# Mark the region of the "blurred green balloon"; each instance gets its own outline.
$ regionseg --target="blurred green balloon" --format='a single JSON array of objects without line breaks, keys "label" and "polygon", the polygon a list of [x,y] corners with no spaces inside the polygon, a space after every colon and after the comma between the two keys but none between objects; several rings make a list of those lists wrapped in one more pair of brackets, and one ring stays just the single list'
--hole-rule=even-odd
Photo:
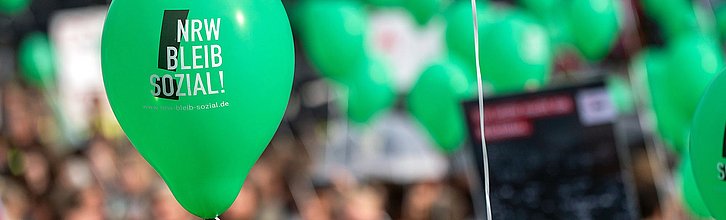
[{"label": "blurred green balloon", "polygon": [[706,91],[700,103],[694,116],[691,132],[689,152],[692,165],[692,171],[703,201],[714,219],[726,219],[726,208],[724,210],[726,187],[726,152],[724,140],[726,140],[725,135],[726,114],[723,113],[726,108],[726,74],[720,73],[713,81]]},{"label": "blurred green balloon", "polygon": [[30,4],[30,0],[0,0],[0,13],[14,15],[18,13],[27,9]]},{"label": "blurred green balloon", "polygon": [[663,31],[667,38],[672,39],[682,34],[686,34],[698,30],[698,20],[692,6],[692,2],[685,0],[642,0],[641,3],[646,13],[657,23],[662,27]]},{"label": "blurred green balloon", "polygon": [[715,40],[701,34],[691,34],[680,37],[669,44],[668,49],[669,56],[668,61],[669,65],[668,70],[668,84],[669,100],[675,104],[689,119],[693,114],[702,94],[710,82],[724,67],[723,55],[719,45]]},{"label": "blurred green balloon", "polygon": [[444,60],[431,65],[422,73],[412,88],[407,98],[408,108],[410,112],[426,130],[436,144],[442,151],[450,153],[458,149],[465,138],[465,121],[461,104],[464,99],[472,97],[472,86],[467,78],[467,74],[462,70],[465,68],[450,60]]},{"label": "blurred green balloon", "polygon": [[612,76],[607,79],[607,89],[610,96],[618,112],[622,114],[625,114],[633,112],[635,108],[634,105],[633,95],[629,84],[626,80],[619,76]]},{"label": "blurred green balloon", "polygon": [[533,20],[527,15],[517,10],[506,14],[504,18],[488,26],[480,38],[480,61],[483,77],[493,85],[495,92],[515,92],[530,88],[542,87],[548,81],[553,61],[553,57],[549,39],[544,28]]},{"label": "blurred green balloon", "polygon": [[[428,23],[431,18],[440,13],[446,1],[440,0],[402,0],[403,6],[413,17],[417,24],[424,25]],[[472,27],[473,30],[473,24]]]},{"label": "blurred green balloon", "polygon": [[28,35],[21,41],[18,54],[19,58],[19,65],[23,78],[28,82],[36,86],[43,87],[47,87],[54,82],[56,68],[55,63],[55,57],[54,50],[47,36],[44,33],[36,32]]},{"label": "blurred green balloon", "polygon": [[580,0],[576,1],[571,1],[567,11],[570,31],[574,44],[584,56],[586,58],[592,61],[598,61],[604,58],[609,52],[616,42],[620,33],[620,29],[618,21],[620,6],[616,0]]},{"label": "blurred green balloon", "polygon": [[166,182],[176,198],[186,210],[204,219],[213,218],[224,212],[234,201],[249,171],[268,144],[282,119],[290,95],[294,68],[294,45],[287,15],[281,1],[255,0],[162,1],[124,0],[111,3],[104,26],[101,49],[102,65],[106,92],[116,117],[131,142]]},{"label": "blurred green balloon", "polygon": [[[446,15],[446,20],[447,24],[445,32],[445,37],[446,45],[450,53],[457,56],[472,69],[475,69],[474,32],[473,33],[474,28],[471,3],[467,1],[458,1],[449,6]],[[478,31],[480,38],[483,30],[498,16],[496,10],[492,7],[487,6],[487,1],[480,1],[477,5],[477,15],[479,28]]]},{"label": "blurred green balloon", "polygon": [[343,82],[347,87],[347,106],[348,118],[354,122],[364,124],[368,122],[381,112],[389,108],[394,104],[396,97],[393,81],[390,70],[386,63],[379,59],[375,58],[371,58],[368,62],[364,62],[356,70],[353,77]]},{"label": "blurred green balloon", "polygon": [[661,137],[666,142],[666,146],[670,147],[676,153],[682,152],[687,145],[687,137],[690,120],[675,104],[670,93],[669,82],[670,79],[667,74],[667,55],[663,54],[658,51],[653,50],[643,55],[642,61],[647,67],[647,78],[648,82],[650,103],[656,120],[657,130]]},{"label": "blurred green balloon", "polygon": [[366,14],[362,4],[352,1],[325,1],[307,0],[301,7],[302,38],[307,53],[312,62],[323,76],[339,81],[349,76],[361,62],[365,61],[366,54],[365,47],[365,40],[367,32],[367,28]]},{"label": "blurred green balloon", "polygon": [[711,216],[704,202],[697,186],[695,178],[693,173],[690,156],[686,152],[686,155],[682,156],[678,170],[678,174],[676,177],[676,182],[680,187],[681,194],[683,202],[690,214],[696,217],[705,218],[711,217]]}]

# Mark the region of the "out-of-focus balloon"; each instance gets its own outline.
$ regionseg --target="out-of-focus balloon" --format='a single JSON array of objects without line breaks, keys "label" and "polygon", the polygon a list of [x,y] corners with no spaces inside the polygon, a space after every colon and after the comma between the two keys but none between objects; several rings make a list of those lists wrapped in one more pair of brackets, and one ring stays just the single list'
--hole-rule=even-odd
[{"label": "out-of-focus balloon", "polygon": [[20,44],[18,56],[19,56],[19,65],[23,78],[28,82],[36,86],[46,87],[53,83],[56,69],[55,62],[55,57],[54,50],[47,36],[43,33],[35,32],[25,37]]},{"label": "out-of-focus balloon", "polygon": [[29,6],[30,2],[30,0],[0,0],[0,13],[13,15],[18,13],[24,10]]},{"label": "out-of-focus balloon", "polygon": [[607,86],[608,92],[618,112],[622,114],[626,114],[634,111],[634,104],[633,95],[629,84],[626,80],[621,77],[617,76],[612,76],[607,79]]},{"label": "out-of-focus balloon", "polygon": [[381,112],[391,107],[395,103],[396,95],[390,70],[386,63],[377,58],[371,58],[370,60],[361,64],[355,71],[352,77],[343,82],[347,87],[347,106],[348,118],[354,122],[363,124],[368,122]]},{"label": "out-of-focus balloon", "polygon": [[[458,57],[472,69],[475,69],[474,36],[474,31],[471,3],[467,1],[457,1],[450,6],[446,14],[446,20],[447,24],[445,34],[446,45],[450,53]],[[481,39],[482,32],[497,16],[497,10],[493,7],[487,6],[487,1],[482,1],[477,3],[477,16],[479,28],[478,32]]]},{"label": "out-of-focus balloon", "polygon": [[553,61],[553,57],[549,39],[544,28],[523,12],[513,11],[506,14],[503,19],[497,21],[487,27],[480,39],[480,60],[483,77],[492,83],[493,89],[497,92],[513,92],[520,91],[526,88],[535,88],[543,85],[548,81]]},{"label": "out-of-focus balloon", "polygon": [[696,181],[694,177],[690,157],[686,150],[686,154],[682,156],[678,170],[678,174],[676,177],[676,181],[680,187],[682,201],[691,215],[702,218],[707,218],[711,216],[703,200],[700,192],[697,187]]},{"label": "out-of-focus balloon", "polygon": [[304,46],[309,57],[323,76],[336,80],[342,80],[355,72],[357,67],[366,60],[365,41],[367,29],[366,15],[362,5],[354,1],[328,1],[308,0],[301,5],[300,12],[301,19],[303,40]]},{"label": "out-of-focus balloon", "polygon": [[657,130],[660,135],[666,142],[666,146],[670,147],[675,152],[681,152],[687,145],[687,138],[690,119],[675,105],[670,94],[668,81],[669,81],[667,69],[667,55],[655,50],[651,50],[642,55],[638,60],[647,68],[647,81],[649,92],[650,105],[655,116],[657,126]]},{"label": "out-of-focus balloon", "polygon": [[690,138],[690,142],[689,151],[693,174],[702,198],[712,217],[716,219],[726,219],[726,209],[723,208],[726,203],[726,198],[723,193],[726,188],[726,151],[724,143],[725,135],[726,114],[723,113],[726,108],[726,75],[722,72],[713,80],[703,96],[694,115]]},{"label": "out-of-focus balloon", "polygon": [[407,99],[408,107],[410,112],[426,130],[438,147],[445,152],[452,152],[458,149],[465,137],[465,122],[461,105],[461,101],[472,96],[473,92],[471,84],[463,70],[463,66],[457,65],[458,62],[448,61],[441,61],[430,66],[422,73],[410,92]]},{"label": "out-of-focus balloon", "polygon": [[[427,24],[429,20],[437,14],[441,12],[445,1],[439,0],[402,0],[403,6],[406,10],[407,9],[414,19],[419,25],[423,25]],[[473,30],[473,24],[472,27]]]},{"label": "out-of-focus balloon", "polygon": [[682,34],[686,34],[698,30],[698,20],[691,4],[691,1],[679,0],[643,0],[641,3],[646,13],[663,28],[664,33],[668,39],[673,39]]},{"label": "out-of-focus balloon", "polygon": [[111,3],[104,26],[101,49],[104,85],[112,108],[118,121],[133,144],[166,182],[176,198],[185,209],[204,219],[214,218],[225,211],[235,199],[249,171],[269,143],[281,120],[290,96],[294,67],[294,44],[287,15],[281,2],[264,0],[152,1],[140,0],[120,0]]},{"label": "out-of-focus balloon", "polygon": [[668,45],[668,73],[667,78],[669,102],[673,102],[689,119],[693,114],[698,103],[703,93],[710,82],[724,67],[724,58],[718,43],[709,37],[699,34],[693,34],[680,37]]},{"label": "out-of-focus balloon", "polygon": [[606,56],[616,42],[620,32],[618,21],[620,7],[616,0],[579,0],[571,2],[568,8],[568,18],[572,39],[575,45],[586,58],[590,60],[596,61],[600,60]]}]

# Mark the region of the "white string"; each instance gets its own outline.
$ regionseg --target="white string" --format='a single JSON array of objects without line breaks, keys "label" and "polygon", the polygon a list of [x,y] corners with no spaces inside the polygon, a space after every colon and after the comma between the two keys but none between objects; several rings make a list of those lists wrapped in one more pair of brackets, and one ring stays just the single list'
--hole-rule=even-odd
[{"label": "white string", "polygon": [[478,93],[479,104],[480,128],[480,132],[482,148],[483,163],[484,169],[484,187],[486,204],[486,208],[487,220],[492,220],[492,214],[490,198],[490,188],[489,184],[490,180],[489,175],[489,166],[488,155],[484,133],[484,109],[482,77],[480,68],[479,55],[478,25],[477,17],[476,4],[476,0],[471,0],[472,12],[473,16],[474,32],[474,43],[475,59],[477,75]]}]

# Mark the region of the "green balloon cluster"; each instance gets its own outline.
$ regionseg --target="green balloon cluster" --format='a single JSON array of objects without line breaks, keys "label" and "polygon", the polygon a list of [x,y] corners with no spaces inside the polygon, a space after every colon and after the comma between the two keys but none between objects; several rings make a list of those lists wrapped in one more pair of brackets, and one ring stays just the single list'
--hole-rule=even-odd
[{"label": "green balloon cluster", "polygon": [[404,0],[364,0],[367,4],[378,7],[391,7],[398,6],[402,5],[402,1]]},{"label": "green balloon cluster", "polygon": [[177,200],[188,211],[204,219],[213,218],[223,213],[234,201],[249,171],[268,144],[282,119],[291,91],[294,67],[294,45],[287,15],[281,1],[257,0],[159,1],[133,0],[119,0],[111,3],[104,26],[101,53],[104,83],[108,98],[117,119],[131,142],[166,182]]},{"label": "green balloon cluster", "polygon": [[618,20],[620,7],[617,0],[579,0],[570,2],[567,8],[567,14],[569,22],[569,28],[573,43],[586,58],[593,61],[598,61],[604,58],[611,49],[617,40],[620,32]]},{"label": "green balloon cluster", "polygon": [[696,217],[703,218],[707,218],[711,216],[704,202],[700,192],[697,186],[695,178],[693,173],[690,156],[686,153],[681,159],[678,171],[676,182],[680,187],[682,201],[691,215]]},{"label": "green balloon cluster", "polygon": [[362,124],[367,123],[378,114],[384,110],[389,108],[394,104],[396,97],[391,73],[388,66],[380,59],[373,58],[361,65],[350,79],[344,82],[347,89],[347,107],[348,117],[351,121]]},{"label": "green balloon cluster", "polygon": [[431,18],[440,13],[440,12],[444,6],[445,1],[441,0],[402,0],[402,4],[404,8],[408,10],[416,22],[416,23],[420,25],[424,25],[428,23]]},{"label": "green balloon cluster", "polygon": [[54,49],[47,36],[43,33],[36,32],[28,35],[20,43],[18,55],[20,71],[24,79],[31,84],[40,87],[47,88],[53,83],[56,70]]},{"label": "green balloon cluster", "polygon": [[411,90],[407,98],[408,108],[410,112],[427,131],[430,136],[441,150],[444,152],[450,153],[458,149],[465,137],[466,131],[465,122],[461,105],[461,101],[472,97],[473,93],[472,86],[465,72],[465,67],[461,66],[459,62],[452,60],[446,60],[431,65],[422,73]]},{"label": "green balloon cluster", "polygon": [[536,88],[544,85],[549,79],[553,61],[553,57],[549,39],[545,29],[526,14],[518,11],[513,11],[506,14],[500,19],[491,24],[485,29],[480,37],[480,58],[481,70],[484,78],[491,83],[495,92],[514,92],[521,91],[527,88]]},{"label": "green balloon cluster", "polygon": [[0,0],[0,13],[14,15],[19,13],[27,9],[30,4],[30,0]]},{"label": "green balloon cluster", "polygon": [[305,48],[309,58],[318,69],[320,74],[330,79],[341,81],[350,76],[360,64],[366,60],[366,51],[365,42],[367,31],[367,27],[366,14],[361,4],[353,1],[330,1],[308,0],[300,7],[302,37]]}]

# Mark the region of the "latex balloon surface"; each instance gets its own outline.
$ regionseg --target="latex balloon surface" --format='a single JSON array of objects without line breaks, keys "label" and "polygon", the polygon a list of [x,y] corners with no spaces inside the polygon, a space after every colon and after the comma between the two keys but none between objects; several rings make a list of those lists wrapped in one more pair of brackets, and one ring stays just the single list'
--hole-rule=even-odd
[{"label": "latex balloon surface", "polygon": [[467,98],[471,98],[472,90],[470,81],[467,77],[463,67],[450,60],[444,60],[430,66],[422,73],[409,94],[407,99],[409,111],[427,131],[432,139],[441,150],[445,152],[452,152],[458,149],[465,137],[466,131],[463,110],[460,103]]},{"label": "latex balloon surface", "polygon": [[105,88],[115,115],[126,134],[142,156],[152,165],[169,186],[174,195],[184,208],[201,218],[213,218],[226,210],[236,198],[248,172],[266,147],[280,123],[290,95],[294,66],[294,46],[287,16],[281,1],[259,0],[237,1],[233,0],[177,1],[115,0],[111,4],[105,23],[102,41],[102,63]]},{"label": "latex balloon surface", "polygon": [[514,11],[506,14],[503,18],[488,26],[481,36],[480,41],[480,60],[483,77],[492,84],[496,92],[512,92],[521,91],[527,88],[539,87],[548,82],[553,62],[551,43],[544,28],[529,16],[521,12]]},{"label": "latex balloon surface", "polygon": [[710,213],[715,219],[722,219],[726,218],[726,209],[724,209],[726,189],[726,145],[725,140],[726,126],[726,115],[723,110],[726,108],[726,74],[721,73],[711,84],[701,100],[694,117],[691,131],[689,152],[692,165],[692,169],[695,180],[704,202]]}]

